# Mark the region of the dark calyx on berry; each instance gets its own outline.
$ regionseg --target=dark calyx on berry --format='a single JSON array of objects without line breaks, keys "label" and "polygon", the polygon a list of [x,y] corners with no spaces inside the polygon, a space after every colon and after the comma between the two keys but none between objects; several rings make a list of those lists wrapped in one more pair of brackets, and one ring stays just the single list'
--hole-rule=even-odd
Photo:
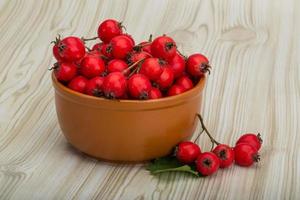
[{"label": "dark calyx on berry", "polygon": [[172,42],[167,42],[165,45],[166,50],[170,50],[174,47],[177,46]]},{"label": "dark calyx on berry", "polygon": [[141,92],[141,93],[139,97],[140,100],[145,100],[149,99],[149,95],[148,92],[145,91]]},{"label": "dark calyx on berry", "polygon": [[207,71],[209,75],[210,73],[211,66],[207,63],[202,63],[200,67],[201,72],[205,74]]},{"label": "dark calyx on berry", "polygon": [[220,151],[218,157],[223,160],[226,160],[227,158],[226,149],[225,151],[224,149]]},{"label": "dark calyx on berry", "polygon": [[92,92],[94,96],[99,97],[103,96],[103,91],[99,89],[93,89],[93,92]]},{"label": "dark calyx on berry", "polygon": [[211,161],[210,159],[204,159],[203,162],[204,166],[210,167],[212,162]]},{"label": "dark calyx on berry", "polygon": [[116,97],[114,93],[112,92],[108,92],[110,93],[106,93],[105,96],[106,98],[111,99],[116,99]]},{"label": "dark calyx on berry", "polygon": [[260,155],[259,154],[255,154],[253,157],[253,161],[258,162],[260,161]]},{"label": "dark calyx on berry", "polygon": [[259,133],[258,132],[257,137],[258,139],[261,144],[263,143],[263,141],[261,137],[261,134]]}]

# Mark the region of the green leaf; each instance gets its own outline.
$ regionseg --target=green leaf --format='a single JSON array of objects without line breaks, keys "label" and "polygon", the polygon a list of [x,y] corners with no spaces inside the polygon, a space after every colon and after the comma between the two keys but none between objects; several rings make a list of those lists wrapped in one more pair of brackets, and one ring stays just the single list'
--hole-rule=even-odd
[{"label": "green leaf", "polygon": [[173,157],[167,156],[169,157],[164,157],[156,159],[150,163],[147,167],[147,171],[148,169],[152,174],[156,174],[161,173],[168,172],[172,171],[185,172],[195,175],[195,176],[200,177],[200,174],[195,170],[195,166],[191,166],[182,164],[175,158],[177,157]]}]

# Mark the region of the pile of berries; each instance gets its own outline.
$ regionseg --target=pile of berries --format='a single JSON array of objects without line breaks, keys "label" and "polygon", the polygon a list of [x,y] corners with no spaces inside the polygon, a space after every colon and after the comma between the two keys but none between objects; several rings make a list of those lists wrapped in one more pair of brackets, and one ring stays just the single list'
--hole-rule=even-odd
[{"label": "pile of berries", "polygon": [[[180,94],[194,87],[197,83],[210,69],[209,61],[204,55],[197,53],[185,58],[178,50],[175,42],[171,37],[164,35],[158,37],[153,40],[151,35],[148,41],[144,41],[136,45],[134,39],[128,34],[123,32],[123,25],[119,22],[113,19],[107,19],[100,24],[98,28],[98,36],[90,39],[80,38],[71,36],[61,39],[59,35],[54,42],[53,54],[57,61],[52,68],[57,79],[62,83],[71,89],[84,94],[111,99],[153,99]],[[86,47],[86,43],[91,40],[97,40],[101,39],[91,48]]]},{"label": "pile of berries", "polygon": [[[201,175],[206,176],[210,175],[214,173],[220,168],[227,168],[234,163],[240,166],[247,167],[251,166],[254,162],[258,162],[260,158],[258,152],[261,147],[262,141],[260,134],[247,133],[241,136],[237,141],[235,146],[231,147],[225,144],[222,144],[218,142],[213,138],[204,125],[202,117],[198,115],[204,132],[208,135],[212,143],[212,147],[210,152],[202,152],[199,146],[195,142],[187,141],[182,142],[177,145],[175,149],[175,155],[179,162],[183,164],[192,165],[196,165],[196,169]],[[214,149],[214,144],[218,145]],[[200,133],[196,140],[199,138]]]}]

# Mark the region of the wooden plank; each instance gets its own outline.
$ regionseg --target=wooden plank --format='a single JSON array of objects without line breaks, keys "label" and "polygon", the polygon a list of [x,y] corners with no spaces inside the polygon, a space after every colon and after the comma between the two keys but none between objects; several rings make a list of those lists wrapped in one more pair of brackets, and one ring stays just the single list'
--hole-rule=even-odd
[{"label": "wooden plank", "polygon": [[[30,0],[22,2],[3,0],[0,3],[0,199],[186,199],[300,199],[300,149],[298,144],[300,127],[300,49],[300,2],[295,0],[262,0],[231,1],[161,0],[143,1],[136,0],[124,1],[119,0],[109,1],[38,1]],[[59,33],[63,35],[95,36],[98,24],[102,20],[109,17],[119,19],[127,26],[127,30],[139,41],[147,39],[149,34],[159,35],[165,33],[175,38],[180,49],[186,54],[200,51],[209,57],[213,66],[213,71],[208,80],[202,112],[208,127],[217,139],[233,145],[238,136],[246,131],[262,132],[264,141],[261,162],[254,167],[247,169],[235,166],[229,169],[219,171],[216,175],[207,178],[197,179],[185,174],[171,173],[153,177],[145,170],[143,165],[114,164],[97,161],[81,154],[68,145],[60,132],[56,117],[50,75],[46,69],[54,63],[50,42]],[[204,139],[200,141],[202,149],[209,149],[209,141]]]}]

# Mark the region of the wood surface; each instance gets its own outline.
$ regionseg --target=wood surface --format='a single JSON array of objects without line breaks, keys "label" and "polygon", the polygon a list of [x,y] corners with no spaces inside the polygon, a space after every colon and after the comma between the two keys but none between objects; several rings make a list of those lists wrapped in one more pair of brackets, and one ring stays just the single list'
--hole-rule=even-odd
[{"label": "wood surface", "polygon": [[[55,0],[34,1],[0,0],[0,199],[158,199],[244,199],[300,199],[300,41],[300,1],[294,0],[152,0],[59,1]],[[237,138],[246,131],[261,132],[264,140],[260,163],[250,168],[233,167],[225,170],[221,170],[214,176],[198,179],[186,174],[172,173],[153,176],[146,171],[143,164],[132,165],[126,164],[112,164],[95,160],[79,153],[70,146],[62,135],[56,118],[53,89],[48,68],[55,62],[50,43],[59,33],[64,36],[71,35],[95,37],[98,23],[105,18],[115,18],[123,22],[137,41],[145,40],[151,32],[155,36],[165,33],[175,38],[184,55],[199,52],[206,54],[211,61],[213,69],[206,86],[202,113],[207,126],[219,141],[233,145]],[[203,137],[200,142],[202,149],[209,150],[210,142]]]}]

